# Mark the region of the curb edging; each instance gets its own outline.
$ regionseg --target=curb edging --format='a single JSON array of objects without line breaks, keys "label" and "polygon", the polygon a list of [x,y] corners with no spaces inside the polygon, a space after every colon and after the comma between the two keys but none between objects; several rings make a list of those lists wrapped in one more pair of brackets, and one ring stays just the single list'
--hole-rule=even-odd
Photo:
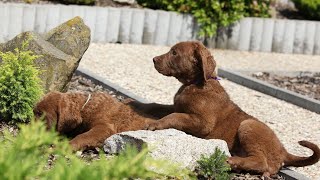
[{"label": "curb edging", "polygon": [[246,75],[242,74],[238,71],[239,72],[233,72],[229,70],[221,68],[218,68],[218,72],[219,76],[223,77],[231,81],[244,86],[258,91],[288,102],[293,104],[304,108],[317,113],[320,113],[320,101],[310,98],[294,92],[281,88],[275,86],[270,84]]},{"label": "curb edging", "polygon": [[109,89],[113,91],[117,94],[120,94],[125,97],[128,98],[134,99],[142,103],[150,103],[150,102],[136,95],[121,87],[99,76],[89,71],[82,68],[78,68],[75,72],[76,75],[80,75],[92,81],[97,85],[99,85],[107,89]]}]

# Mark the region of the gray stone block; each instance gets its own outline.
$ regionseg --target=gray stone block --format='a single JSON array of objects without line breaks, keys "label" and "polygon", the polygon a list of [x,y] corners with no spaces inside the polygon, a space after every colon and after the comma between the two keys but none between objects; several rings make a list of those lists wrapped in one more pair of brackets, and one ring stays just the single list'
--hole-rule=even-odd
[{"label": "gray stone block", "polygon": [[304,45],[305,36],[306,28],[306,21],[296,21],[294,37],[293,52],[296,53],[303,53]]},{"label": "gray stone block", "polygon": [[[309,55],[313,54],[315,42],[316,25],[316,23],[311,21],[307,21],[306,24],[305,36],[304,43],[303,53],[306,54],[311,54]],[[319,31],[316,33],[320,33]]]},{"label": "gray stone block", "polygon": [[244,18],[240,20],[240,36],[238,46],[238,50],[249,50],[250,46],[250,36],[252,28],[252,18]]},{"label": "gray stone block", "polygon": [[314,54],[316,55],[320,55],[320,24],[318,21],[316,24],[316,33],[314,39],[315,39],[314,44]]},{"label": "gray stone block", "polygon": [[131,28],[132,18],[132,9],[122,8],[124,9],[121,9],[120,19],[119,30],[118,40],[123,43],[129,43],[130,37]]},{"label": "gray stone block", "polygon": [[40,6],[36,6],[36,11],[35,24],[35,28],[34,30],[39,33],[43,33],[46,32],[46,28],[47,14],[47,10],[46,8],[39,5]]},{"label": "gray stone block", "polygon": [[9,6],[9,16],[8,33],[8,38],[10,39],[14,38],[14,37],[22,32],[22,27],[23,11],[23,7],[21,6],[15,6],[14,4]]},{"label": "gray stone block", "polygon": [[143,36],[142,43],[145,44],[153,44],[155,39],[156,29],[158,14],[156,11],[150,10],[145,10],[145,16],[144,23]]},{"label": "gray stone block", "polygon": [[23,32],[27,31],[31,31],[34,30],[35,23],[36,7],[31,5],[27,5],[23,7],[23,11],[22,30]]},{"label": "gray stone block", "polygon": [[226,49],[227,48],[228,38],[228,32],[229,28],[227,27],[222,27],[224,28],[220,28],[217,30],[216,41],[216,45],[215,43],[216,48],[222,49]]},{"label": "gray stone block", "polygon": [[96,19],[96,8],[92,7],[90,7],[86,6],[84,9],[84,17],[83,19],[85,23],[91,30],[91,41],[97,37],[95,37]]},{"label": "gray stone block", "polygon": [[236,50],[238,46],[240,33],[240,22],[236,22],[234,23],[229,27],[229,31],[228,38],[227,48],[230,49]]},{"label": "gray stone block", "polygon": [[183,14],[182,17],[183,15],[183,22],[181,28],[181,34],[180,39],[181,37],[180,41],[185,41],[192,40],[193,35],[194,21],[193,17],[190,15]]},{"label": "gray stone block", "polygon": [[[119,32],[120,22],[120,15],[121,13],[120,9],[116,8],[108,8],[108,14],[107,25],[106,42],[110,43],[114,43],[118,41]],[[100,18],[98,15],[97,18]]]},{"label": "gray stone block", "polygon": [[70,6],[72,9],[73,18],[74,17],[78,16],[81,17],[83,20],[85,16],[85,8],[82,6],[71,5]]},{"label": "gray stone block", "polygon": [[169,13],[165,11],[157,11],[158,15],[156,26],[155,35],[154,44],[157,45],[167,45],[168,33],[169,33],[170,17],[170,13]]},{"label": "gray stone block", "polygon": [[271,52],[272,50],[272,44],[274,29],[274,25],[275,21],[273,19],[265,18],[264,20],[263,27],[262,38],[261,43],[262,41],[260,50],[264,52]]},{"label": "gray stone block", "polygon": [[145,15],[144,10],[134,9],[132,13],[131,26],[131,30],[129,36],[130,37],[129,42],[135,44],[141,44],[142,42],[143,31],[144,23],[144,19]]},{"label": "gray stone block", "polygon": [[7,6],[3,6],[5,5],[0,4],[0,21],[1,19],[0,28],[0,43],[3,42],[7,41],[8,39],[8,34],[9,18],[9,7]]},{"label": "gray stone block", "polygon": [[73,8],[70,6],[59,5],[60,10],[59,19],[59,23],[62,23],[76,16],[73,15]]},{"label": "gray stone block", "polygon": [[261,48],[262,41],[263,29],[263,19],[261,18],[253,18],[252,28],[251,32],[250,43],[250,48],[248,48],[252,51],[259,51]]},{"label": "gray stone block", "polygon": [[275,52],[282,52],[283,39],[284,35],[285,25],[285,21],[283,20],[275,20],[274,29],[272,45],[272,51]]},{"label": "gray stone block", "polygon": [[168,37],[167,44],[168,45],[170,46],[176,44],[178,42],[179,42],[181,30],[183,19],[182,15],[175,12],[171,12],[170,15],[170,21]]},{"label": "gray stone block", "polygon": [[109,28],[107,24],[108,24],[108,18],[109,12],[108,14],[108,9],[104,8],[97,7],[99,8],[95,8],[96,12],[96,17],[94,27],[95,25],[95,30],[93,38],[93,42],[97,42],[101,43],[106,42],[107,30],[107,28]]},{"label": "gray stone block", "polygon": [[165,129],[167,130],[148,131],[144,130],[123,132],[112,136],[105,140],[104,147],[104,151],[110,154],[116,154],[123,150],[126,145],[133,145],[140,149],[144,145],[148,146],[149,151],[149,155],[155,159],[163,159],[171,161],[189,169],[194,170],[197,164],[197,160],[199,160],[202,154],[208,156],[214,153],[216,147],[225,152],[227,156],[230,156],[226,142],[222,140],[214,139],[210,139],[208,140],[195,137],[174,129]]},{"label": "gray stone block", "polygon": [[59,25],[59,20],[60,8],[59,6],[45,5],[40,5],[47,9],[47,15],[46,24],[46,28],[45,32],[47,32],[52,29]]},{"label": "gray stone block", "polygon": [[289,20],[285,20],[285,28],[282,43],[282,51],[280,52],[287,53],[292,53],[293,51],[294,42],[295,32],[295,21]]}]

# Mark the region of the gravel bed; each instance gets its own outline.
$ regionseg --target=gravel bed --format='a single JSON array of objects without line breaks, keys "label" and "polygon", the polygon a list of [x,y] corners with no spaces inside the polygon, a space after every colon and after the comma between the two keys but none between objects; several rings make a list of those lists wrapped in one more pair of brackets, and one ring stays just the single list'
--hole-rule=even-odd
[{"label": "gravel bed", "polygon": [[256,78],[267,82],[279,87],[287,89],[307,96],[314,99],[320,100],[320,73],[315,73],[311,75],[286,76],[275,74],[271,74],[267,72],[258,72],[251,75]]},{"label": "gravel bed", "polygon": [[[159,74],[153,67],[152,58],[169,50],[170,47],[162,46],[139,45],[119,44],[91,44],[80,63],[80,67],[106,79],[124,88],[133,93],[150,101],[167,104],[171,104],[174,95],[180,86],[180,83],[174,78],[166,77]],[[225,88],[234,102],[238,104],[242,109],[264,122],[273,129],[288,151],[297,155],[310,155],[311,151],[298,145],[298,140],[308,140],[320,145],[320,115],[283,101],[239,85],[222,78],[220,82]],[[214,49],[212,52],[216,60],[219,67],[238,70],[251,71],[318,71],[320,66],[320,56],[302,55],[236,51]],[[320,162],[314,165],[301,168],[292,168],[312,179],[320,179]]]}]

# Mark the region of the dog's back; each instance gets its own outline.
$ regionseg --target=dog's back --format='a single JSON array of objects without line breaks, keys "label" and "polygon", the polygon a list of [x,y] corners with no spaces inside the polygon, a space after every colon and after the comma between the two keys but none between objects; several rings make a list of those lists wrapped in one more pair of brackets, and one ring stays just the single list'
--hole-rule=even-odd
[{"label": "dog's back", "polygon": [[99,92],[90,94],[78,93],[70,93],[50,92],[34,107],[34,112],[37,118],[44,116],[44,119],[49,129],[54,128],[61,134],[74,137],[70,142],[74,149],[84,149],[101,145],[105,139],[113,134],[125,131],[144,129],[146,123],[152,120],[143,115],[136,112],[129,106],[122,103],[117,100],[110,95],[106,93]]}]

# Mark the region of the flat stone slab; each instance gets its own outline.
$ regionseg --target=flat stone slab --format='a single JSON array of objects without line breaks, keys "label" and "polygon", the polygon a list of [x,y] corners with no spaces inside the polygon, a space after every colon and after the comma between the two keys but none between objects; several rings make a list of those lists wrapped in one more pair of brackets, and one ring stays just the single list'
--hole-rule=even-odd
[{"label": "flat stone slab", "polygon": [[173,129],[165,129],[167,130],[146,131],[148,130],[130,131],[117,134],[112,136],[105,140],[104,147],[104,151],[109,154],[116,154],[123,150],[126,145],[133,145],[140,149],[145,144],[149,150],[149,155],[156,159],[161,159],[168,160],[174,162],[178,164],[182,167],[186,167],[192,170],[196,167],[197,163],[201,156],[201,154],[209,156],[214,153],[216,147],[223,151],[227,156],[231,156],[230,155],[226,142],[222,140],[214,139],[207,140],[198,138],[187,134],[181,131]]}]

